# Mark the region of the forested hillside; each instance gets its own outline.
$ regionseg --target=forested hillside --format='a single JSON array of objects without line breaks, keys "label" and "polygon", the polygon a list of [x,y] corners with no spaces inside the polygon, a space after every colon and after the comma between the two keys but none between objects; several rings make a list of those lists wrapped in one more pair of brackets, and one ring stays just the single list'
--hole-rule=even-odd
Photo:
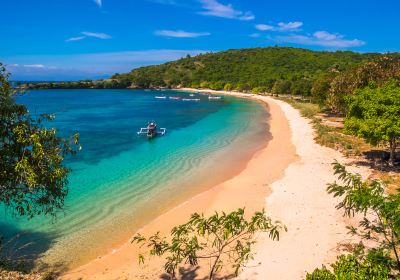
[{"label": "forested hillside", "polygon": [[315,102],[328,107],[334,112],[343,113],[345,109],[344,96],[366,86],[371,82],[375,82],[381,85],[391,79],[396,79],[400,81],[400,55],[396,53],[391,54],[369,53],[364,54],[347,51],[328,52],[286,47],[269,47],[261,48],[230,50],[221,52],[203,54],[193,57],[188,56],[179,60],[159,65],[138,68],[124,74],[116,74],[107,80],[33,84],[26,85],[30,88],[156,88],[161,87],[172,88],[187,87],[220,90],[233,90],[257,93],[267,93],[300,95],[311,99]]},{"label": "forested hillside", "polygon": [[[303,49],[274,47],[265,48],[232,50],[215,53],[208,53],[193,57],[189,56],[176,61],[156,66],[143,67],[122,75],[116,75],[112,78],[120,80],[128,77],[136,87],[173,87],[180,86],[205,87],[221,89],[228,83],[230,89],[249,90],[258,87],[262,87],[267,90],[271,90],[278,81],[290,81],[296,87],[309,87],[313,80],[330,72],[341,71],[365,61],[375,59],[379,54],[362,54],[351,52],[320,52]],[[280,87],[285,88],[285,84]]]}]

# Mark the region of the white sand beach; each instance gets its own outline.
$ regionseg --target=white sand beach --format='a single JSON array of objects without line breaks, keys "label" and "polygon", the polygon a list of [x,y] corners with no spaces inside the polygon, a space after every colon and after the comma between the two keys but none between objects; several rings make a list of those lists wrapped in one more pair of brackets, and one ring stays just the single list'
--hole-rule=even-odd
[{"label": "white sand beach", "polygon": [[[265,236],[261,235],[255,250],[256,254],[254,262],[249,265],[238,278],[243,279],[303,279],[307,271],[311,271],[315,268],[333,261],[339,253],[338,246],[349,241],[346,225],[350,222],[342,218],[342,213],[334,209],[338,201],[326,192],[326,184],[334,181],[331,163],[336,159],[343,163],[350,162],[337,151],[318,145],[314,140],[314,132],[308,120],[300,116],[299,112],[286,103],[266,96],[253,95],[230,92],[214,92],[220,94],[228,94],[248,98],[253,98],[266,103],[271,114],[270,129],[272,139],[265,148],[257,153],[242,171],[233,178],[195,197],[160,216],[139,231],[146,235],[159,231],[163,234],[167,234],[173,226],[185,222],[193,211],[211,214],[215,211],[228,211],[243,207],[250,212],[265,208],[269,216],[284,223],[288,228],[288,232],[282,233],[280,241],[271,241]],[[64,275],[63,279],[158,279],[162,273],[163,260],[153,259],[143,267],[139,267],[137,263],[138,249],[128,242],[118,249]],[[365,177],[369,174],[367,169],[351,167],[352,171],[361,172]],[[198,276],[204,275],[204,271],[200,268]]]}]

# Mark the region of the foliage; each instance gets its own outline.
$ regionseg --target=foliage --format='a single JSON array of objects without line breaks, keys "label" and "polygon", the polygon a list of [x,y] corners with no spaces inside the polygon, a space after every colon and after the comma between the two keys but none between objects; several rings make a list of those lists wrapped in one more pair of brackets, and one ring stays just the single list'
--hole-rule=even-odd
[{"label": "foliage", "polygon": [[321,112],[321,108],[316,104],[311,103],[307,102],[304,102],[292,99],[292,98],[283,98],[281,99],[290,104],[295,108],[300,111],[301,115],[307,118],[311,118],[311,119]]},{"label": "foliage", "polygon": [[[269,237],[274,240],[278,240],[280,231],[287,229],[279,222],[273,222],[270,218],[266,217],[264,211],[255,213],[250,220],[246,220],[244,209],[238,209],[238,210],[227,214],[223,212],[222,214],[216,213],[208,218],[196,213],[192,215],[189,221],[185,224],[173,228],[171,232],[171,243],[165,237],[161,237],[159,233],[147,238],[139,234],[134,237],[132,241],[147,247],[149,250],[149,256],[166,256],[165,271],[175,278],[175,273],[179,266],[184,263],[193,266],[197,266],[199,261],[204,259],[210,261],[210,266],[209,279],[213,279],[215,275],[224,266],[230,264],[237,275],[243,265],[253,257],[252,248],[255,243],[255,234],[258,232],[265,232],[269,233]],[[143,263],[145,259],[143,253],[139,257],[139,262]]]},{"label": "foliage", "polygon": [[362,218],[359,224],[358,228],[353,227],[349,227],[351,234],[359,236],[362,240],[367,241],[371,244],[375,244],[373,248],[365,251],[363,245],[350,256],[341,256],[336,263],[332,265],[333,269],[333,273],[331,273],[325,268],[315,270],[313,274],[309,275],[307,279],[379,279],[400,278],[400,260],[399,255],[400,235],[400,217],[399,213],[400,205],[400,193],[390,194],[385,193],[386,185],[376,180],[370,181],[363,181],[359,174],[353,174],[348,172],[343,165],[335,161],[334,166],[335,173],[343,184],[335,182],[329,185],[327,192],[343,199],[337,206],[337,209],[343,209],[345,216],[352,217],[356,214],[361,214]]},{"label": "foliage", "polygon": [[392,166],[395,159],[395,152],[400,135],[400,88],[395,81],[390,83],[381,87],[370,86],[358,91],[347,98],[348,106],[348,111],[345,123],[345,131],[356,135],[363,138],[370,144],[375,145],[382,142],[390,144],[390,163]]},{"label": "foliage", "polygon": [[333,111],[344,113],[346,110],[346,104],[345,100],[346,96],[353,94],[357,89],[361,89],[366,87],[372,83],[378,86],[382,86],[391,80],[400,81],[400,56],[397,54],[387,54],[376,58],[374,60],[366,62],[356,67],[350,67],[344,71],[338,72],[335,76],[330,84],[330,88],[327,97],[327,103]]},{"label": "foliage", "polygon": [[385,189],[386,185],[376,180],[370,181],[362,181],[360,174],[352,174],[347,171],[345,167],[336,162],[334,165],[335,175],[343,182],[343,186],[335,182],[328,186],[328,193],[332,194],[336,197],[343,197],[343,199],[337,206],[338,209],[343,209],[346,216],[352,217],[356,212],[365,215],[359,224],[360,230],[354,227],[350,227],[351,233],[359,236],[363,239],[376,241],[378,250],[393,253],[395,268],[400,274],[400,259],[398,251],[398,247],[400,244],[400,217],[399,213],[400,205],[400,193],[392,194],[385,194]]},{"label": "foliage", "polygon": [[311,90],[311,94],[313,101],[321,106],[324,106],[326,101],[328,92],[330,91],[331,83],[331,79],[330,75],[323,75],[314,80]]},{"label": "foliage", "polygon": [[273,88],[272,89],[272,93],[277,94],[289,94],[291,91],[292,83],[291,81],[283,80],[277,80],[274,84]]},{"label": "foliage", "polygon": [[55,129],[50,129],[43,126],[44,121],[52,120],[53,116],[43,115],[38,118],[33,118],[25,106],[14,103],[14,98],[17,93],[13,90],[8,80],[8,75],[0,63],[0,202],[17,215],[31,217],[41,214],[53,214],[63,207],[65,197],[67,193],[67,177],[69,170],[61,164],[66,155],[75,153],[72,143],[77,145],[78,135],[74,135],[73,139],[67,140],[58,137]]},{"label": "foliage", "polygon": [[[37,85],[32,84],[31,87],[60,88],[102,88],[106,87],[119,88],[134,87],[138,88],[161,87],[172,87],[183,86],[222,89],[226,84],[230,84],[229,88],[246,91],[259,87],[265,87],[267,91],[271,91],[275,84],[283,81],[289,86],[279,93],[309,95],[314,80],[327,76],[333,69],[343,71],[351,67],[380,56],[380,54],[363,54],[339,51],[335,52],[314,51],[303,49],[283,47],[268,47],[266,48],[259,48],[232,50],[214,53],[207,53],[192,57],[188,57],[160,65],[143,67],[133,70],[129,73],[123,74],[116,74],[107,80],[99,81],[85,81],[66,83],[49,83]],[[293,93],[290,88],[293,83]]]},{"label": "foliage", "polygon": [[353,254],[339,256],[337,260],[332,266],[332,272],[323,265],[322,268],[316,269],[310,274],[307,273],[306,280],[346,280],[350,279],[355,280],[366,280],[371,279],[380,280],[384,280],[392,278],[391,275],[390,265],[388,265],[387,261],[389,257],[381,251],[372,250],[366,253],[361,245],[360,249]]}]

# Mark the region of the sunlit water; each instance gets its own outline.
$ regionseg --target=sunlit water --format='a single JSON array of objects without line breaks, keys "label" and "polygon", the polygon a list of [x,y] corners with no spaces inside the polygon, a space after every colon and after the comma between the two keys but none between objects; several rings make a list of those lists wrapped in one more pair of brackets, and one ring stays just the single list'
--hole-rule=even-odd
[{"label": "sunlit water", "polygon": [[[4,210],[0,214],[0,229],[9,238],[21,232],[26,233],[17,239],[20,245],[33,240],[35,252],[42,253],[46,262],[63,262],[71,267],[81,264],[108,252],[123,242],[141,226],[164,211],[219,182],[227,179],[241,168],[253,153],[264,145],[267,132],[267,111],[263,105],[255,101],[225,96],[220,100],[209,100],[207,96],[197,94],[193,97],[188,94],[168,91],[116,90],[36,90],[18,98],[18,102],[27,104],[32,114],[50,113],[56,115],[56,120],[47,125],[56,127],[64,137],[79,131],[82,149],[77,156],[67,159],[66,163],[72,170],[69,179],[69,191],[64,212],[59,214],[56,220],[40,217],[29,220],[12,218]],[[167,128],[167,135],[150,140],[135,133],[150,120],[156,121],[159,126]],[[185,98],[200,98],[200,102],[168,99],[171,95]],[[156,99],[155,96],[167,96],[167,99]]]}]

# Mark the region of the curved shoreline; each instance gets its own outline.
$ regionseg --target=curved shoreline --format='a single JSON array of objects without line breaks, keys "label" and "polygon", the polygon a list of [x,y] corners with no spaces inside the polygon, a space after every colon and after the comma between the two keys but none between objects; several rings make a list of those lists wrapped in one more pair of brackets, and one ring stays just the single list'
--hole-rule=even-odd
[{"label": "curved shoreline", "polygon": [[[165,157],[159,157],[157,152],[151,161],[155,162],[149,168],[148,164],[144,165],[140,172],[136,171],[126,178],[122,177],[119,181],[115,180],[115,190],[123,190],[128,197],[131,193],[130,187],[135,194],[135,187],[149,184],[148,177],[141,174],[153,174],[157,177],[151,181],[155,187],[142,193],[142,199],[130,199],[124,195],[99,196],[104,201],[91,199],[98,205],[104,205],[101,210],[106,209],[116,209],[105,216],[102,212],[93,212],[91,218],[81,223],[81,229],[68,236],[59,239],[46,253],[42,259],[44,263],[57,264],[62,260],[66,271],[73,270],[92,261],[97,258],[119,249],[121,245],[131,238],[132,234],[162,214],[193,197],[235,176],[243,170],[254,154],[265,147],[269,138],[269,113],[264,104],[251,100],[242,100],[238,98],[230,98],[226,106],[202,119],[189,128],[192,133],[199,133],[195,141],[186,128],[172,131],[171,136],[161,140],[159,144],[153,145],[152,149],[176,143],[180,143],[180,139],[187,144],[168,149]],[[128,153],[110,167],[120,174],[129,174],[130,171],[123,162],[136,161],[141,158],[133,153]],[[124,200],[129,202],[122,205],[117,203]],[[124,168],[125,172],[121,173],[120,168]],[[105,219],[100,219],[102,213]],[[171,91],[170,95],[177,94]],[[158,161],[164,158],[169,160]],[[247,121],[239,123],[242,119]],[[69,213],[67,218],[72,217]],[[147,154],[144,158],[149,158]],[[206,133],[211,131],[213,134]]]},{"label": "curved shoreline", "polygon": [[[246,211],[250,213],[265,208],[265,198],[270,192],[267,186],[282,177],[287,166],[296,160],[295,149],[290,140],[290,130],[287,119],[278,105],[273,102],[259,99],[269,107],[270,115],[270,133],[273,139],[267,139],[266,147],[255,154],[240,173],[228,180],[196,196],[165,213],[143,227],[140,232],[146,235],[159,231],[166,236],[173,226],[183,223],[195,212],[202,212],[207,215],[216,211],[231,211],[241,207],[246,207]],[[138,267],[137,258],[138,251],[136,247],[127,242],[118,249],[87,264],[66,273],[61,279],[116,279],[121,276],[127,279],[137,279],[144,276],[150,279],[159,278],[162,273],[163,264],[161,259],[153,259],[143,267]],[[249,97],[241,94],[232,94],[238,97]]]}]

